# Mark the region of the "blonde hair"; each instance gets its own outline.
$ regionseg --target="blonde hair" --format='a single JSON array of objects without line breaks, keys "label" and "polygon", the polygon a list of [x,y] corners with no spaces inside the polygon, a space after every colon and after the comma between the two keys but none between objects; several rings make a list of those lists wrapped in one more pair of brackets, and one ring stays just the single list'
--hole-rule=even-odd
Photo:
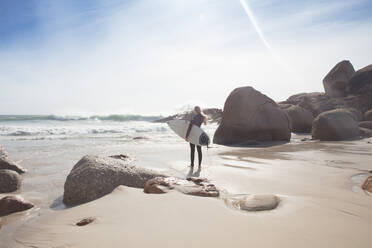
[{"label": "blonde hair", "polygon": [[195,112],[202,115],[204,118],[204,122],[206,125],[206,123],[208,119],[208,117],[202,110],[199,106],[195,106],[194,109]]}]

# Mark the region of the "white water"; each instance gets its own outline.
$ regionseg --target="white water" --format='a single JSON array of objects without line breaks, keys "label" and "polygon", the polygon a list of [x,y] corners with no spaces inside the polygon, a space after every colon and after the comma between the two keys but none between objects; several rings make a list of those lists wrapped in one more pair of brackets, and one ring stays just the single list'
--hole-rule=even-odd
[{"label": "white water", "polygon": [[[65,179],[73,166],[85,155],[89,154],[105,156],[119,154],[126,154],[134,159],[136,165],[168,171],[171,166],[164,163],[164,156],[169,157],[169,161],[174,160],[184,160],[187,167],[189,158],[189,148],[187,143],[171,131],[166,123],[155,123],[147,121],[121,121],[84,119],[86,120],[32,120],[0,121],[0,143],[9,153],[10,157],[29,171],[23,175],[22,188],[20,194],[43,209],[62,205],[58,199],[63,193],[63,187]],[[216,124],[204,126],[205,131],[212,137]]]}]

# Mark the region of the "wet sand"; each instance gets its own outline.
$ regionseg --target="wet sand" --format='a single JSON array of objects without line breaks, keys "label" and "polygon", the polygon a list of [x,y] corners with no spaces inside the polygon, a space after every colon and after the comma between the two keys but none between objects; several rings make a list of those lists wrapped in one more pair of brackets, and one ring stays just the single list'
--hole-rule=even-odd
[{"label": "wet sand", "polygon": [[[193,175],[209,178],[223,193],[220,198],[206,198],[184,195],[174,192],[161,195],[146,195],[141,190],[121,186],[112,193],[98,200],[72,208],[61,210],[47,209],[30,218],[6,235],[0,234],[0,247],[166,247],[342,247],[371,247],[370,235],[372,230],[372,194],[361,190],[360,185],[372,167],[372,139],[343,142],[300,141],[304,136],[295,136],[290,143],[268,147],[255,147],[243,148],[215,146],[204,152],[204,165],[201,170],[189,171],[187,158],[184,154],[185,149],[179,146],[170,154],[161,152],[148,154],[148,158],[153,157],[156,163],[163,163],[169,172],[179,176]],[[245,212],[234,208],[228,203],[230,198],[242,194],[275,194],[282,199],[276,210],[257,212]],[[87,226],[79,227],[73,224],[86,217],[94,217],[98,219]],[[152,161],[138,159],[137,164]],[[8,216],[6,221],[15,216]]]}]

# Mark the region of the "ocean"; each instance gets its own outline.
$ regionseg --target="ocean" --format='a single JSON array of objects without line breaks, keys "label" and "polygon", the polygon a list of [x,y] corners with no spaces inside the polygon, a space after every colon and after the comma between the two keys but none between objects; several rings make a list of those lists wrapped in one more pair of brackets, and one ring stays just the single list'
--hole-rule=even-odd
[{"label": "ocean", "polygon": [[[72,167],[85,155],[99,155],[106,156],[120,154],[125,154],[130,156],[136,165],[154,169],[177,173],[177,168],[172,164],[167,163],[167,161],[178,161],[178,165],[187,167],[189,163],[189,147],[187,143],[171,131],[166,123],[156,123],[152,121],[161,118],[157,116],[121,115],[83,117],[79,116],[56,116],[50,115],[46,116],[26,115],[20,116],[2,115],[0,119],[0,143],[9,153],[10,157],[29,171],[23,175],[22,188],[20,193],[24,198],[33,202],[41,209],[58,209],[64,207],[61,200],[65,180]],[[208,134],[212,138],[217,125],[211,124],[203,127]]]}]

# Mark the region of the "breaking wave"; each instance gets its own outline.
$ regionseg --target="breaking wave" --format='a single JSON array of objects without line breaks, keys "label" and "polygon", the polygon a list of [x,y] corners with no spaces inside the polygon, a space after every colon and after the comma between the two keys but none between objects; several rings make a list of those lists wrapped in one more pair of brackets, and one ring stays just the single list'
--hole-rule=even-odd
[{"label": "breaking wave", "polygon": [[82,121],[86,120],[95,121],[113,121],[117,122],[136,121],[153,121],[162,118],[162,116],[153,116],[131,115],[108,115],[106,116],[94,115],[86,117],[87,116],[69,116],[47,115],[0,115],[0,122],[6,122],[29,121]]}]

